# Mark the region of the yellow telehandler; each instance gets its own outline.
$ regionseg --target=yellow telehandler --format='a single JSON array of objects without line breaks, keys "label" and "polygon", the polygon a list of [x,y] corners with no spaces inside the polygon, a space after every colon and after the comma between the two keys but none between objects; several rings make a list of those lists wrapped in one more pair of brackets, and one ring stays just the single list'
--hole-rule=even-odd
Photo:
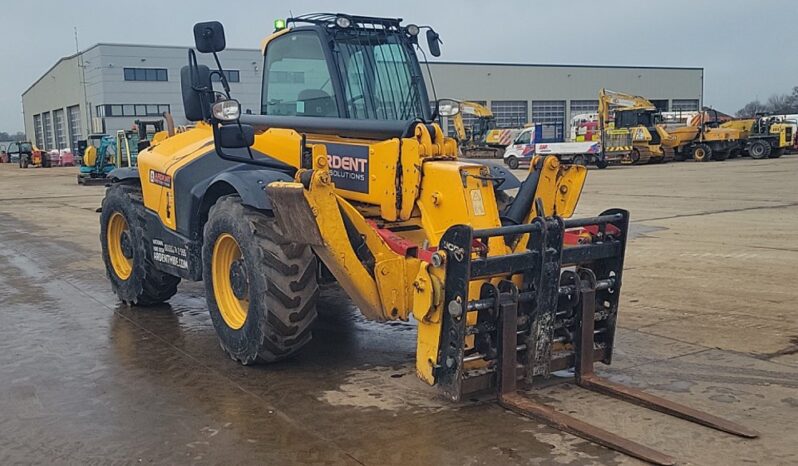
[{"label": "yellow telehandler", "polygon": [[623,438],[521,396],[516,386],[550,377],[551,372],[573,368],[579,385],[744,437],[756,437],[755,432],[713,416],[604,379],[593,371],[594,362],[611,363],[629,222],[628,212],[613,208],[593,217],[571,219],[587,173],[585,167],[561,165],[554,157],[536,158],[523,183],[492,164],[458,161],[456,140],[445,137],[436,121],[438,115],[456,116],[458,102],[438,100],[432,110],[416,52],[422,30],[432,56],[440,56],[439,35],[431,28],[402,23],[401,19],[317,13],[275,22],[276,30],[263,41],[264,71],[261,115],[242,114],[240,104],[232,97],[217,53],[226,48],[223,27],[219,22],[199,23],[193,28],[197,52],[213,54],[217,69],[198,64],[194,49],[180,75],[185,112],[196,127],[155,142],[139,154],[137,167],[116,169],[102,204],[100,240],[108,277],[120,300],[134,306],[168,301],[182,279],[204,281],[209,312],[223,350],[241,364],[277,361],[297,352],[310,340],[320,283],[337,282],[367,318],[379,321],[415,319],[418,323],[416,369],[418,376],[455,402],[472,392],[494,390],[505,407],[606,446],[657,464],[673,464],[674,458]]}]

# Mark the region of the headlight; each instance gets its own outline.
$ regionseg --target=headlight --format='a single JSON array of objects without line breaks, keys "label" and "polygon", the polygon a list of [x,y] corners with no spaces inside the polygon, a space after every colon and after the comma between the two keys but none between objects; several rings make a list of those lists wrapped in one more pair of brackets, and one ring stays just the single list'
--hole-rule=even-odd
[{"label": "headlight", "polygon": [[352,25],[350,18],[343,16],[338,16],[335,21],[335,23],[338,27],[343,28],[348,28]]},{"label": "headlight", "polygon": [[418,26],[414,24],[410,24],[405,27],[408,34],[412,36],[416,36],[419,34],[420,30]]},{"label": "headlight", "polygon": [[240,104],[237,100],[232,99],[228,100],[225,100],[214,103],[212,107],[212,113],[214,118],[219,121],[235,121],[239,119],[241,112]]},{"label": "headlight", "polygon": [[437,102],[438,115],[446,117],[452,117],[456,115],[461,112],[461,107],[460,102],[452,99],[439,99]]}]

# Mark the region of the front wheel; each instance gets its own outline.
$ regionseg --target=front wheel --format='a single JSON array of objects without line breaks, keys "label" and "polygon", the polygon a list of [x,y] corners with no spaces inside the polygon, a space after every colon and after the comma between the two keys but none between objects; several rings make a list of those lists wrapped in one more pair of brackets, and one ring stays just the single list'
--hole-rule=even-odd
[{"label": "front wheel", "polygon": [[692,156],[695,161],[700,162],[706,162],[712,160],[712,151],[711,147],[705,144],[698,144],[693,147],[692,152]]},{"label": "front wheel", "polygon": [[751,143],[748,149],[749,155],[754,159],[762,159],[766,158],[770,155],[771,151],[771,147],[769,143],[759,140],[761,141],[755,141]]},{"label": "front wheel", "polygon": [[519,166],[519,161],[515,156],[511,156],[507,158],[506,163],[510,169],[517,169]]},{"label": "front wheel", "polygon": [[233,359],[245,365],[254,363],[278,361],[296,352],[311,340],[310,324],[315,320],[318,294],[316,257],[307,245],[291,242],[281,234],[274,217],[243,205],[239,196],[230,195],[220,198],[210,210],[208,220],[204,229],[203,258],[203,275],[209,312],[222,348]]},{"label": "front wheel", "polygon": [[176,293],[180,278],[158,270],[153,263],[149,249],[150,239],[146,237],[143,224],[145,215],[141,191],[138,186],[115,184],[108,188],[102,206],[100,219],[101,225],[100,238],[104,263],[113,290],[122,301],[129,305],[147,306],[163,303],[169,299]]}]

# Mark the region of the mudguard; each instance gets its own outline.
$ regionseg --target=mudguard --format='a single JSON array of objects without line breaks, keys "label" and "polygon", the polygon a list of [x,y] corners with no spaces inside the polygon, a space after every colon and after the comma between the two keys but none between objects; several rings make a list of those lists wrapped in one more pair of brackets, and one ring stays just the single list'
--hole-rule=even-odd
[{"label": "mudguard", "polygon": [[271,183],[277,181],[293,181],[292,177],[280,171],[265,169],[258,170],[237,170],[224,172],[215,177],[211,182],[207,191],[213,191],[215,186],[221,183],[225,183],[233,187],[241,198],[243,204],[261,210],[272,210],[272,205],[266,187]]},{"label": "mudguard", "polygon": [[139,180],[139,173],[138,168],[134,167],[122,167],[120,168],[116,168],[109,172],[108,177],[112,182],[120,182],[130,180]]}]

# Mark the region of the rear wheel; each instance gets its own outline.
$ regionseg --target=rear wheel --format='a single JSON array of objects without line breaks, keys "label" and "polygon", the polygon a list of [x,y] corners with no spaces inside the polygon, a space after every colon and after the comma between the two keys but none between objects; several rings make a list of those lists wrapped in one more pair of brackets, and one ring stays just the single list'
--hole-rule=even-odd
[{"label": "rear wheel", "polygon": [[208,308],[222,348],[233,359],[245,365],[262,362],[271,362],[286,358],[307,344],[311,338],[310,326],[316,317],[316,303],[318,294],[316,257],[308,246],[291,242],[281,234],[273,217],[243,205],[239,197],[232,195],[221,197],[211,209],[204,231],[203,258],[203,272]]},{"label": "rear wheel", "polygon": [[711,147],[705,144],[698,144],[693,147],[692,152],[692,156],[695,161],[702,162],[706,162],[712,159],[712,151]]},{"label": "rear wheel", "polygon": [[750,156],[754,159],[763,159],[768,157],[771,152],[771,148],[770,144],[764,141],[753,141],[749,146],[748,151]]},{"label": "rear wheel", "polygon": [[100,237],[103,257],[108,278],[111,282],[113,290],[122,301],[129,305],[147,306],[165,302],[176,293],[180,278],[155,269],[148,246],[149,240],[144,233],[144,209],[140,187],[123,184],[115,184],[108,188],[102,203],[101,218],[101,232]]},{"label": "rear wheel", "polygon": [[512,169],[516,169],[519,167],[519,163],[518,159],[514,156],[511,156],[507,158],[506,162],[509,168]]}]

